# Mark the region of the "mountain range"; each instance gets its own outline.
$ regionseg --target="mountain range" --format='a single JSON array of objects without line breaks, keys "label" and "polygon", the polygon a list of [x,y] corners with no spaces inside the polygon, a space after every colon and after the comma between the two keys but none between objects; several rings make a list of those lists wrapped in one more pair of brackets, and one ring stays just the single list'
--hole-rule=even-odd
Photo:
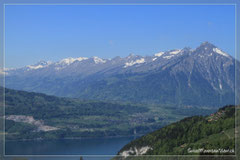
[{"label": "mountain range", "polygon": [[170,104],[178,106],[214,106],[218,107],[230,104],[235,104],[235,77],[235,68],[236,74],[240,73],[236,65],[240,65],[238,61],[214,45],[208,42],[205,42],[195,49],[188,48],[178,49],[157,53],[152,56],[141,56],[132,54],[124,58],[118,57],[110,59],[104,59],[97,57],[91,57],[67,58],[57,62],[49,62],[41,61],[37,64],[25,66],[21,68],[5,69],[0,73],[5,74],[5,87],[20,90],[39,92],[57,96],[69,97],[92,100],[117,101],[121,101],[139,103],[151,103]]}]

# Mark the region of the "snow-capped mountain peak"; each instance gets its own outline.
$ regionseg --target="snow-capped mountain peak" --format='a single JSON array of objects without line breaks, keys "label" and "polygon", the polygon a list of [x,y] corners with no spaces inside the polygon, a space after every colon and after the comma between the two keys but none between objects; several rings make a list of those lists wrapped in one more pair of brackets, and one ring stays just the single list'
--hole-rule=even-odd
[{"label": "snow-capped mountain peak", "polygon": [[154,56],[159,57],[161,57],[164,53],[165,52],[160,52],[155,54],[154,55]]},{"label": "snow-capped mountain peak", "polygon": [[176,49],[178,50],[174,50],[169,53],[170,54],[175,55],[181,52],[183,50],[180,49]]},{"label": "snow-capped mountain peak", "polygon": [[37,69],[45,67],[43,65],[39,65],[35,66],[28,65],[27,67],[30,69]]},{"label": "snow-capped mountain peak", "polygon": [[[119,73],[124,72],[129,69],[131,71],[135,72],[144,71],[152,69],[156,69],[165,65],[169,63],[169,64],[173,63],[178,60],[187,58],[196,61],[197,59],[201,59],[201,61],[206,61],[206,66],[209,59],[210,60],[215,61],[220,59],[225,61],[223,65],[228,66],[233,63],[227,62],[227,61],[232,59],[230,55],[229,55],[210,43],[204,42],[198,47],[194,50],[191,50],[191,48],[176,49],[167,51],[162,51],[155,54],[151,56],[144,56],[135,55],[131,54],[126,57],[121,58],[119,56],[112,59],[103,59],[95,56],[90,58],[85,57],[71,58],[73,57],[66,58],[56,62],[49,62],[41,61],[36,64],[14,69],[9,69],[4,71],[9,75],[13,75],[32,74],[37,73],[38,69],[41,73],[45,72],[60,75],[68,75],[72,74],[73,69],[75,74],[80,74],[81,72],[81,76],[90,74],[95,73],[101,70],[104,70],[104,72],[110,71],[115,73]],[[122,72],[120,68],[124,69]],[[32,72],[34,69],[34,73]]]},{"label": "snow-capped mountain peak", "polygon": [[[197,103],[203,105],[221,105],[230,104],[235,101],[230,98],[234,98],[235,80],[234,74],[237,67],[235,67],[239,62],[232,57],[210,43],[205,43],[193,50],[187,48],[170,50],[163,52],[156,53],[155,55],[149,56],[132,55],[125,57],[116,57],[110,60],[97,57],[85,58],[69,58],[61,60],[62,64],[58,62],[51,63],[43,62],[26,67],[19,68],[15,70],[0,70],[0,75],[4,73],[6,80],[6,87],[22,90],[31,88],[33,91],[44,92],[58,96],[66,96],[70,95],[82,98],[96,99],[100,95],[104,95],[98,98],[101,100],[110,100],[107,98],[112,98],[116,100],[137,102],[135,101],[147,102],[151,97],[155,97],[150,100],[151,103],[161,103],[170,102],[173,104],[180,105],[184,102],[190,100],[188,104],[194,105]],[[180,95],[188,95],[185,100],[183,97],[175,98]],[[136,95],[136,98],[131,99],[132,95]],[[229,97],[227,101],[224,97]],[[177,90],[179,92],[172,94]]]},{"label": "snow-capped mountain peak", "polygon": [[37,64],[33,65],[29,65],[25,66],[27,67],[27,70],[31,70],[38,69],[46,67],[51,64],[53,63],[50,61],[39,61]]},{"label": "snow-capped mountain peak", "polygon": [[126,68],[134,65],[137,64],[145,63],[145,59],[143,58],[139,59],[138,59],[134,61],[126,62],[124,68]]},{"label": "snow-capped mountain peak", "polygon": [[102,63],[106,63],[106,60],[104,60],[98,57],[94,56],[93,59],[96,64]]},{"label": "snow-capped mountain peak", "polygon": [[208,56],[206,57],[211,57],[212,55],[221,56],[228,57],[226,58],[230,58],[232,57],[220,49],[218,48],[214,45],[208,42],[203,42],[205,43],[202,43],[199,47],[194,50],[194,53],[198,54],[199,57],[203,57],[201,58]]},{"label": "snow-capped mountain peak", "polygon": [[76,61],[80,61],[88,59],[87,57],[80,57],[76,58],[68,57],[70,58],[63,59],[56,64],[62,64],[69,65]]}]

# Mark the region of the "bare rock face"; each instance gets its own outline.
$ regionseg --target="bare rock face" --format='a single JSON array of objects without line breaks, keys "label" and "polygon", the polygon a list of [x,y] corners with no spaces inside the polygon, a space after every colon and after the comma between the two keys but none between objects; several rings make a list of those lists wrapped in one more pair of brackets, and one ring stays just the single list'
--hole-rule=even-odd
[{"label": "bare rock face", "polygon": [[44,125],[44,121],[42,120],[35,120],[32,116],[16,115],[8,115],[7,117],[6,115],[6,120],[12,120],[16,122],[18,122],[27,123],[33,125],[37,127],[37,130],[35,131],[45,131],[45,132],[47,131],[58,130],[58,128],[46,125]]}]

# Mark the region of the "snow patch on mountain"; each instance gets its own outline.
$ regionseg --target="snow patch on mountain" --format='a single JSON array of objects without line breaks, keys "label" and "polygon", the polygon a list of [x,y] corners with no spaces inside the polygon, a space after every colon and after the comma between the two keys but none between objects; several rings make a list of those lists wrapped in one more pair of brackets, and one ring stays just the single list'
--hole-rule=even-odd
[{"label": "snow patch on mountain", "polygon": [[37,69],[45,67],[43,65],[39,65],[35,66],[28,65],[27,67],[30,69]]},{"label": "snow patch on mountain", "polygon": [[152,61],[154,61],[158,58],[153,58]]},{"label": "snow patch on mountain", "polygon": [[219,87],[222,91],[222,84],[220,82]]},{"label": "snow patch on mountain", "polygon": [[226,53],[217,48],[213,48],[213,50],[214,52],[224,56],[228,57],[230,56]]},{"label": "snow patch on mountain", "polygon": [[174,57],[174,55],[169,55],[171,56],[165,56],[162,58],[168,59],[172,59],[170,58]]},{"label": "snow patch on mountain", "polygon": [[80,57],[76,58],[68,57],[70,58],[63,59],[59,62],[56,64],[64,64],[69,65],[76,61],[80,61],[88,59],[87,57]]},{"label": "snow patch on mountain", "polygon": [[154,56],[159,57],[161,57],[164,53],[165,52],[160,52],[155,54],[154,55]]},{"label": "snow patch on mountain", "polygon": [[218,79],[219,87],[221,91],[222,89],[222,83],[220,79]]},{"label": "snow patch on mountain", "polygon": [[53,63],[50,61],[44,62],[46,61],[42,61],[37,64],[35,65],[29,65],[25,66],[27,67],[27,70],[33,70],[42,68],[46,67],[51,64]]},{"label": "snow patch on mountain", "polygon": [[175,55],[181,52],[181,49],[179,49],[177,50],[172,51],[169,53]]},{"label": "snow patch on mountain", "polygon": [[94,62],[97,64],[102,63],[106,63],[106,60],[104,60],[100,58],[95,56],[96,57],[93,57]]},{"label": "snow patch on mountain", "polygon": [[145,59],[143,58],[139,59],[135,60],[137,61],[133,61],[125,63],[124,69],[125,68],[126,68],[130,66],[132,66],[136,64],[138,64],[145,63]]},{"label": "snow patch on mountain", "polygon": [[56,68],[55,66],[55,70],[59,70],[63,69],[73,63],[77,61],[79,62],[85,60],[89,59],[86,57],[82,57],[74,58],[70,57],[68,58],[62,59],[62,60],[56,63],[55,64]]}]

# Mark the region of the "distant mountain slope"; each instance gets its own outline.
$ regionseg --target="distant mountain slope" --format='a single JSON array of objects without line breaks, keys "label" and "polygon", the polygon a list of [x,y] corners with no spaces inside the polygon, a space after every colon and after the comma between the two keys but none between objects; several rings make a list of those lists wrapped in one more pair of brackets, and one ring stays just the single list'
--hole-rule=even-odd
[{"label": "distant mountain slope", "polygon": [[[92,137],[126,136],[134,136],[144,134],[162,127],[187,115],[200,114],[205,114],[214,110],[210,109],[204,109],[198,108],[182,109],[158,106],[142,105],[138,105],[108,102],[98,101],[86,101],[69,98],[62,98],[53,96],[49,96],[41,93],[28,92],[24,91],[18,91],[5,88],[5,101],[6,125],[5,125],[7,134],[6,136],[7,140],[12,139],[33,139],[42,138],[46,139],[67,138]],[[2,88],[0,86],[0,92],[2,92]]]},{"label": "distant mountain slope", "polygon": [[[222,108],[217,112],[208,116],[203,117],[201,116],[197,116],[186,118],[178,122],[169,125],[165,127],[141,137],[133,141],[126,145],[119,151],[118,155],[123,156],[122,160],[123,159],[134,159],[134,157],[130,158],[129,155],[170,155],[205,154],[230,154],[234,155],[235,153],[235,106],[227,106]],[[211,151],[208,150],[215,150]]]},{"label": "distant mountain slope", "polygon": [[[134,129],[136,126],[130,126],[131,122],[128,121],[135,118],[131,117],[137,114],[141,115],[149,111],[147,107],[136,106],[125,104],[110,103],[97,101],[82,101],[75,99],[63,98],[37,93],[5,89],[6,117],[6,125],[7,139],[27,139],[46,138],[53,139],[55,138],[92,137],[126,135],[132,134]],[[140,120],[143,129],[138,129],[139,133],[143,132],[153,127],[154,129],[154,124],[149,122],[147,116],[145,120]]]},{"label": "distant mountain slope", "polygon": [[36,64],[17,69],[7,69],[4,71],[6,75],[6,87],[16,89],[30,91],[40,92],[58,96],[63,96],[87,99],[101,100],[122,101],[128,101],[136,103],[151,103],[172,104],[180,106],[190,105],[195,106],[221,106],[235,103],[235,67],[236,73],[240,73],[239,68],[236,68],[235,59],[212,44],[205,42],[195,49],[186,48],[157,53],[153,56],[144,56],[130,55],[124,58],[116,57],[110,60],[96,57],[88,58],[84,57],[64,59],[58,62],[40,62]]}]

